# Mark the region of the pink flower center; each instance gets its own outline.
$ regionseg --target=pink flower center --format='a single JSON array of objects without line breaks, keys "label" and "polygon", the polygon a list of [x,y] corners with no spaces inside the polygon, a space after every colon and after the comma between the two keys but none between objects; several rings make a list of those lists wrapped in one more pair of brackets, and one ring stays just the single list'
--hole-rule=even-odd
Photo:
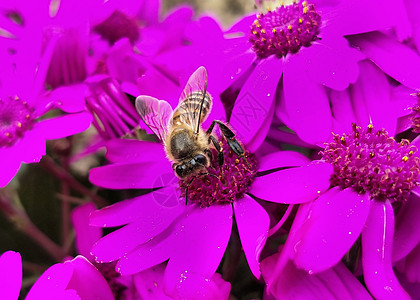
[{"label": "pink flower center", "polygon": [[353,134],[334,135],[333,142],[327,143],[325,149],[321,152],[324,160],[331,163],[334,167],[334,173],[331,178],[331,184],[343,188],[353,187],[359,193],[368,193],[374,199],[379,200],[404,201],[410,193],[413,188],[419,185],[418,178],[420,173],[419,162],[419,158],[414,155],[417,151],[416,147],[411,145],[407,139],[397,143],[394,138],[388,136],[388,132],[383,129],[374,132],[372,124],[365,129],[353,124]]},{"label": "pink flower center", "polygon": [[11,97],[0,99],[0,147],[5,147],[13,145],[18,139],[22,138],[25,132],[33,127],[34,120],[33,115],[34,109],[31,108],[26,101],[24,101],[17,97],[13,98]]},{"label": "pink flower center", "polygon": [[316,11],[313,4],[309,4],[305,1],[298,3],[293,3],[287,6],[282,5],[273,9],[268,9],[267,12],[258,14],[257,18],[251,26],[251,33],[248,40],[253,44],[253,49],[260,58],[265,58],[271,55],[275,55],[279,58],[285,56],[289,53],[297,53],[303,46],[308,47],[319,37],[316,36],[320,33],[321,18],[320,14]]},{"label": "pink flower center", "polygon": [[212,149],[212,161],[211,165],[207,170],[212,175],[205,175],[197,176],[193,179],[180,180],[179,185],[182,197],[186,197],[186,190],[188,185],[188,203],[197,203],[202,207],[206,207],[217,204],[227,204],[232,203],[238,199],[242,198],[247,191],[254,180],[257,173],[257,162],[255,154],[245,151],[244,155],[239,157],[231,151],[225,139],[223,139],[222,143],[224,158],[224,164],[220,169],[217,159],[217,154],[216,150]]}]

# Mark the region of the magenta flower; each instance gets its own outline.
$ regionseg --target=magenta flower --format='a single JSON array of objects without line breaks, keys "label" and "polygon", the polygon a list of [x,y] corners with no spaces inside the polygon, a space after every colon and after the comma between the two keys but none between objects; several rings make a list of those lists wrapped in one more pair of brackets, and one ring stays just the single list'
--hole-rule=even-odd
[{"label": "magenta flower", "polygon": [[[285,246],[279,259],[269,289],[279,277],[290,259],[298,266],[311,274],[322,272],[336,265],[355,243],[361,236],[361,252],[364,280],[371,294],[376,298],[392,297],[406,300],[408,296],[399,283],[392,269],[392,253],[394,230],[394,215],[393,204],[403,203],[411,197],[418,199],[413,192],[418,188],[420,171],[417,149],[406,140],[397,143],[385,130],[374,131],[372,125],[365,129],[354,125],[352,134],[335,135],[333,142],[327,144],[322,154],[324,160],[333,164],[334,172],[330,180],[332,188],[311,203],[307,203],[300,206]],[[399,236],[400,243],[395,245],[395,250],[400,246],[409,251],[410,247],[404,246],[408,241],[408,231]],[[404,255],[399,252],[399,258]]]},{"label": "magenta flower", "polygon": [[[323,1],[302,1],[295,3],[288,2],[281,6],[276,6],[277,1],[260,1],[256,4],[270,9],[258,14],[257,17],[249,16],[242,19],[229,30],[226,35],[243,35],[232,39],[241,45],[248,45],[248,51],[240,46],[230,54],[234,57],[226,72],[239,91],[238,99],[254,93],[253,83],[256,78],[270,78],[278,84],[265,91],[267,96],[259,101],[263,102],[281,95],[275,112],[278,117],[304,141],[311,144],[321,144],[329,139],[330,133],[336,129],[340,120],[335,114],[345,111],[352,105],[347,89],[349,85],[355,83],[362,72],[359,62],[364,57],[350,45],[344,36],[392,27],[397,21],[390,7],[384,6],[382,2],[342,1],[331,3]],[[368,113],[372,107],[370,102],[362,104],[360,109],[368,107]],[[396,120],[394,116],[390,124],[394,127]],[[385,81],[385,91],[389,84]]]},{"label": "magenta flower", "polygon": [[[308,160],[299,154],[291,152],[281,152],[259,158],[258,165],[256,155],[246,150],[243,156],[237,157],[224,140],[222,149],[224,156],[223,173],[218,165],[218,154],[213,150],[211,165],[207,169],[209,175],[199,176],[193,180],[178,180],[161,144],[134,140],[114,140],[107,144],[107,157],[112,164],[90,170],[90,181],[99,186],[114,189],[155,189],[144,195],[121,202],[93,213],[91,219],[91,225],[105,227],[125,226],[99,240],[91,250],[99,262],[109,262],[117,260],[117,270],[123,275],[134,274],[169,259],[164,276],[165,290],[170,296],[182,292],[195,293],[194,284],[188,285],[191,275],[200,282],[204,282],[213,276],[225,251],[231,232],[233,215],[235,217],[244,252],[251,270],[255,277],[260,278],[259,256],[267,238],[269,226],[268,214],[255,198],[280,203],[301,203],[313,200],[319,193],[328,189],[331,172],[331,165],[321,162],[308,164]],[[167,102],[144,96],[146,100],[157,105],[160,118],[156,119],[154,114],[143,115],[147,123],[153,125],[154,131],[160,138],[166,133],[162,122],[171,116],[172,110]],[[193,75],[187,85],[187,89],[194,85]],[[184,202],[188,187],[188,204]],[[252,134],[258,135],[258,127]],[[282,197],[277,196],[281,190]],[[211,113],[208,120],[212,120]],[[256,137],[251,136],[251,141]]]},{"label": "magenta flower", "polygon": [[[111,291],[108,285],[97,269],[82,256],[79,256],[74,259],[63,263],[56,264],[47,269],[39,278],[32,287],[25,299],[29,300],[48,299],[114,299]],[[0,281],[0,289],[2,293],[2,298],[8,300],[14,300],[18,299],[22,280],[22,264],[20,254],[12,251],[7,251],[0,256],[0,268],[1,272]]]},{"label": "magenta flower", "polygon": [[[15,28],[20,34],[19,39],[13,41],[15,54],[2,55],[0,59],[2,68],[0,75],[1,88],[0,93],[0,162],[2,166],[2,171],[0,177],[0,186],[3,187],[8,184],[20,168],[21,163],[31,163],[38,162],[46,152],[45,141],[51,139],[57,139],[78,133],[84,130],[89,126],[91,119],[88,113],[70,114],[46,119],[45,114],[54,108],[53,101],[46,98],[43,88],[48,66],[48,54],[41,55],[41,35],[37,28],[30,28],[21,31]],[[7,51],[10,40],[1,39],[0,49]]]}]

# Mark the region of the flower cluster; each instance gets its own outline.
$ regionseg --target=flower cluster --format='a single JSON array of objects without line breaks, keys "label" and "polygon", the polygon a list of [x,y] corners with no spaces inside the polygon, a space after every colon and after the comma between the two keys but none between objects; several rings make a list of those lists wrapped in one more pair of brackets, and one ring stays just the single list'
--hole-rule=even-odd
[{"label": "flower cluster", "polygon": [[[199,14],[188,3],[168,9],[173,1],[143,0],[41,0],[37,2],[5,0],[0,3],[0,216],[0,288],[3,299],[54,299],[318,299],[408,299],[420,296],[420,155],[420,95],[420,5],[409,0],[395,2],[350,0],[255,0],[255,8],[221,23],[210,14]],[[234,1],[214,1],[222,7],[224,21]]]}]

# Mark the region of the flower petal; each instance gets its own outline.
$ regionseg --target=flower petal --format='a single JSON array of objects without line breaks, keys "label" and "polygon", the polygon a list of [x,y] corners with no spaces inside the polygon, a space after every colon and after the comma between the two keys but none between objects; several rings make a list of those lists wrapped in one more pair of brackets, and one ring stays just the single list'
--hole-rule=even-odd
[{"label": "flower petal", "polygon": [[[420,57],[416,52],[407,46],[394,40],[392,37],[379,32],[372,32],[356,36],[350,37],[350,41],[364,53],[378,66],[386,73],[404,85],[413,89],[420,89],[420,74],[418,71],[420,68]],[[398,58],[398,62],[396,62],[395,58]]]},{"label": "flower petal", "polygon": [[391,102],[391,88],[385,74],[371,62],[366,60],[359,63],[361,72],[357,82],[352,87],[351,91],[353,99],[353,106],[357,108],[356,113],[362,111],[367,113],[367,115],[359,116],[357,124],[360,126],[367,126],[368,124],[372,124],[377,128],[384,128],[392,135],[394,135],[396,128],[396,123],[397,117],[395,113],[394,107]]},{"label": "flower petal", "polygon": [[269,292],[277,299],[358,299],[372,299],[367,291],[357,279],[341,262],[334,267],[320,273],[312,274],[297,268],[292,261],[288,261],[284,269],[277,278],[272,278],[273,273],[279,254],[276,254],[263,260],[261,264],[263,275],[266,281],[270,280],[274,281],[273,287]]},{"label": "flower petal", "polygon": [[155,188],[162,187],[167,177],[174,178],[172,167],[167,159],[163,159],[159,161],[136,163],[118,163],[92,169],[89,175],[89,180],[95,185],[111,189],[123,189],[127,188],[130,189]]},{"label": "flower petal", "polygon": [[173,226],[170,227],[162,233],[145,244],[139,246],[119,260],[116,266],[117,271],[124,276],[134,274],[145,270],[161,263],[169,259],[171,255],[175,250],[175,245],[177,237],[173,233]]},{"label": "flower petal", "polygon": [[262,176],[256,178],[249,191],[249,193],[261,199],[279,203],[290,204],[303,203],[314,199],[319,196],[319,194],[327,190],[330,184],[329,180],[333,170],[330,164],[322,162],[318,162],[302,167],[293,168],[279,171]]},{"label": "flower petal", "polygon": [[[261,132],[261,128],[268,123],[271,123],[271,119],[273,114],[272,107],[274,104],[274,98],[276,94],[276,90],[282,74],[282,61],[274,58],[270,58],[263,61],[257,66],[242,87],[240,92],[235,102],[230,121],[229,121],[235,131],[238,138],[242,143],[247,144],[254,139],[257,135],[265,136],[268,131],[266,127],[265,134]],[[260,143],[253,144],[250,150],[253,151],[258,148],[265,138],[261,138]]]},{"label": "flower petal", "polygon": [[297,152],[291,151],[279,151],[272,153],[262,157],[259,161],[259,167],[258,171],[260,172],[277,168],[283,167],[298,166],[302,166],[306,165],[311,161],[307,157]]},{"label": "flower petal", "polygon": [[356,193],[353,189],[349,188],[341,191],[337,186],[321,196],[313,202],[306,219],[293,238],[295,254],[294,260],[297,266],[311,272],[321,272],[337,264],[358,238],[368,217],[370,200],[368,194],[363,195]]},{"label": "flower petal", "polygon": [[420,282],[420,244],[418,244],[408,255],[405,260],[404,268],[403,270],[405,275],[410,282]]},{"label": "flower petal", "polygon": [[109,285],[105,279],[102,275],[84,256],[78,256],[70,261],[65,262],[64,264],[70,264],[73,266],[74,270],[73,274],[68,284],[67,288],[76,290],[81,299],[97,299],[110,300],[115,299]]},{"label": "flower petal", "polygon": [[2,270],[0,273],[0,288],[2,299],[7,300],[14,300],[18,299],[21,287],[22,279],[22,263],[20,253],[12,251],[8,251],[3,253],[0,257],[0,270]]},{"label": "flower petal", "polygon": [[383,2],[375,0],[376,1],[351,0],[353,1],[340,1],[340,4],[335,13],[334,17],[328,20],[328,27],[333,29],[342,35],[347,35],[356,34],[389,28],[402,22],[401,15],[402,12],[398,2],[394,2],[393,5],[383,5]]},{"label": "flower petal", "polygon": [[380,201],[372,200],[369,215],[364,229],[362,233],[362,252],[363,272],[366,285],[373,296],[378,299],[410,299],[409,295],[404,291],[394,273],[391,260],[392,250],[392,243],[394,231],[394,214],[392,206],[388,199],[384,202]]},{"label": "flower petal", "polygon": [[397,215],[395,227],[394,241],[394,245],[392,255],[392,259],[394,262],[399,260],[405,257],[420,241],[420,230],[412,230],[415,228],[420,228],[420,220],[419,216],[420,212],[420,198],[416,195],[411,195],[407,202],[403,204]]},{"label": "flower petal", "polygon": [[189,274],[181,281],[179,283],[176,289],[176,293],[172,296],[177,296],[181,299],[200,299],[204,300],[223,299],[228,299],[230,292],[230,283],[225,281],[221,278],[220,274],[216,273],[210,279],[199,274]]},{"label": "flower petal", "polygon": [[54,118],[44,120],[36,124],[33,130],[35,130],[47,139],[56,139],[76,134],[81,132],[88,128],[92,119],[91,114],[82,112],[84,113],[80,113],[70,114]]},{"label": "flower petal", "polygon": [[124,225],[135,221],[139,219],[147,218],[153,214],[158,214],[167,211],[171,211],[174,213],[185,209],[185,205],[183,201],[179,201],[180,193],[176,185],[171,185],[135,198],[125,200],[114,204],[93,212],[90,217],[90,225],[105,227],[112,227]]},{"label": "flower petal", "polygon": [[[120,258],[141,244],[145,243],[159,234],[171,225],[171,223],[185,211],[185,206],[181,205],[173,207],[165,207],[158,204],[144,205],[141,210],[137,212],[140,216],[135,221],[107,235],[101,239],[93,246],[92,251],[93,255],[95,255],[98,261],[105,262],[109,262]],[[149,200],[149,204],[153,203]]]},{"label": "flower petal", "polygon": [[329,138],[332,128],[332,117],[328,97],[324,86],[312,80],[305,71],[307,62],[302,56],[294,56],[293,58],[289,58],[284,67],[283,84],[284,82],[284,108],[288,118],[282,120],[289,127],[296,132],[301,139],[311,144],[321,144]]},{"label": "flower petal", "polygon": [[267,239],[268,231],[270,223],[269,217],[264,208],[248,195],[244,195],[243,199],[241,199],[233,203],[234,211],[242,246],[252,273],[258,280],[261,274],[259,263],[259,257]]},{"label": "flower petal", "polygon": [[75,232],[75,241],[77,252],[82,255],[89,259],[91,261],[95,261],[90,253],[92,247],[102,236],[102,229],[97,227],[91,226],[89,224],[89,217],[91,213],[95,211],[95,205],[92,203],[86,203],[88,204],[81,205],[73,209],[71,216],[72,221]]},{"label": "flower petal", "polygon": [[315,43],[309,47],[302,49],[301,60],[306,61],[305,66],[305,70],[314,81],[336,90],[345,90],[350,84],[355,82],[359,73],[357,62],[359,55],[355,50],[350,47],[347,41],[344,37],[332,36],[330,37],[323,37],[322,41]]},{"label": "flower petal", "polygon": [[0,164],[2,167],[2,169],[0,173],[0,188],[4,187],[11,181],[18,171],[21,165],[21,158],[18,153],[14,152],[13,153],[14,147],[9,147],[11,148],[0,148]]},{"label": "flower petal", "polygon": [[165,289],[169,294],[173,294],[174,290],[179,288],[185,278],[192,274],[199,274],[209,279],[215,272],[222,258],[231,234],[232,224],[232,205],[219,205],[202,208],[197,207],[187,216],[179,222],[178,227],[176,249],[169,260],[165,274]]},{"label": "flower petal", "polygon": [[140,162],[160,160],[161,159],[166,158],[163,145],[159,143],[145,141],[126,139],[114,139],[107,142],[106,147],[107,151],[106,155],[107,159],[114,163],[119,162]]},{"label": "flower petal", "polygon": [[[70,264],[59,263],[52,266],[45,271],[34,284],[27,295],[26,300],[53,299],[55,299],[50,296],[57,295],[62,295],[66,288],[73,274],[74,270],[74,266]],[[74,297],[69,297],[70,300]],[[55,298],[58,299],[63,299],[61,298]]]}]

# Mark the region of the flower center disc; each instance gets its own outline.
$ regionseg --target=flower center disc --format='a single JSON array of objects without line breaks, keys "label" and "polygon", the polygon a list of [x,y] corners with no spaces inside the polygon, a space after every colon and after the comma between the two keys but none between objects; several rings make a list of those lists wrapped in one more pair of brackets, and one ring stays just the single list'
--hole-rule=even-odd
[{"label": "flower center disc", "polygon": [[410,145],[409,140],[402,140],[399,144],[383,129],[377,131],[373,131],[373,126],[369,125],[366,130],[353,124],[353,134],[334,135],[333,142],[326,144],[325,150],[321,152],[324,160],[332,164],[334,168],[334,173],[330,179],[333,186],[339,186],[344,189],[350,187],[354,188],[357,192],[362,193],[368,192],[371,198],[378,200],[404,201],[410,193],[411,190],[419,184],[418,180],[420,172],[419,165],[419,158],[414,155],[417,151],[417,147]]},{"label": "flower center disc", "polygon": [[28,106],[27,102],[21,100],[21,99],[17,97],[15,98],[10,98],[0,99],[0,147],[10,146],[14,144],[19,138],[23,137],[24,133],[28,130],[32,128],[33,124],[33,109]]},{"label": "flower center disc", "polygon": [[212,159],[211,166],[207,168],[209,174],[203,175],[198,175],[192,178],[179,181],[179,186],[181,190],[181,196],[186,198],[186,191],[188,186],[188,203],[197,203],[202,207],[206,207],[217,204],[226,204],[233,203],[234,201],[243,197],[245,192],[247,192],[255,177],[257,172],[257,162],[255,154],[245,151],[244,156],[239,156],[231,151],[225,139],[223,139],[222,143],[224,158],[224,164],[220,170],[217,159],[217,154],[216,150],[212,149]]},{"label": "flower center disc", "polygon": [[320,32],[321,18],[320,14],[316,12],[313,4],[309,4],[305,1],[298,3],[293,3],[287,6],[281,5],[273,10],[269,10],[265,13],[258,14],[257,18],[251,26],[251,33],[248,40],[253,44],[253,49],[259,58],[265,58],[271,55],[275,55],[280,58],[289,53],[297,53],[302,46],[309,47],[313,41],[317,40],[317,36]]}]

